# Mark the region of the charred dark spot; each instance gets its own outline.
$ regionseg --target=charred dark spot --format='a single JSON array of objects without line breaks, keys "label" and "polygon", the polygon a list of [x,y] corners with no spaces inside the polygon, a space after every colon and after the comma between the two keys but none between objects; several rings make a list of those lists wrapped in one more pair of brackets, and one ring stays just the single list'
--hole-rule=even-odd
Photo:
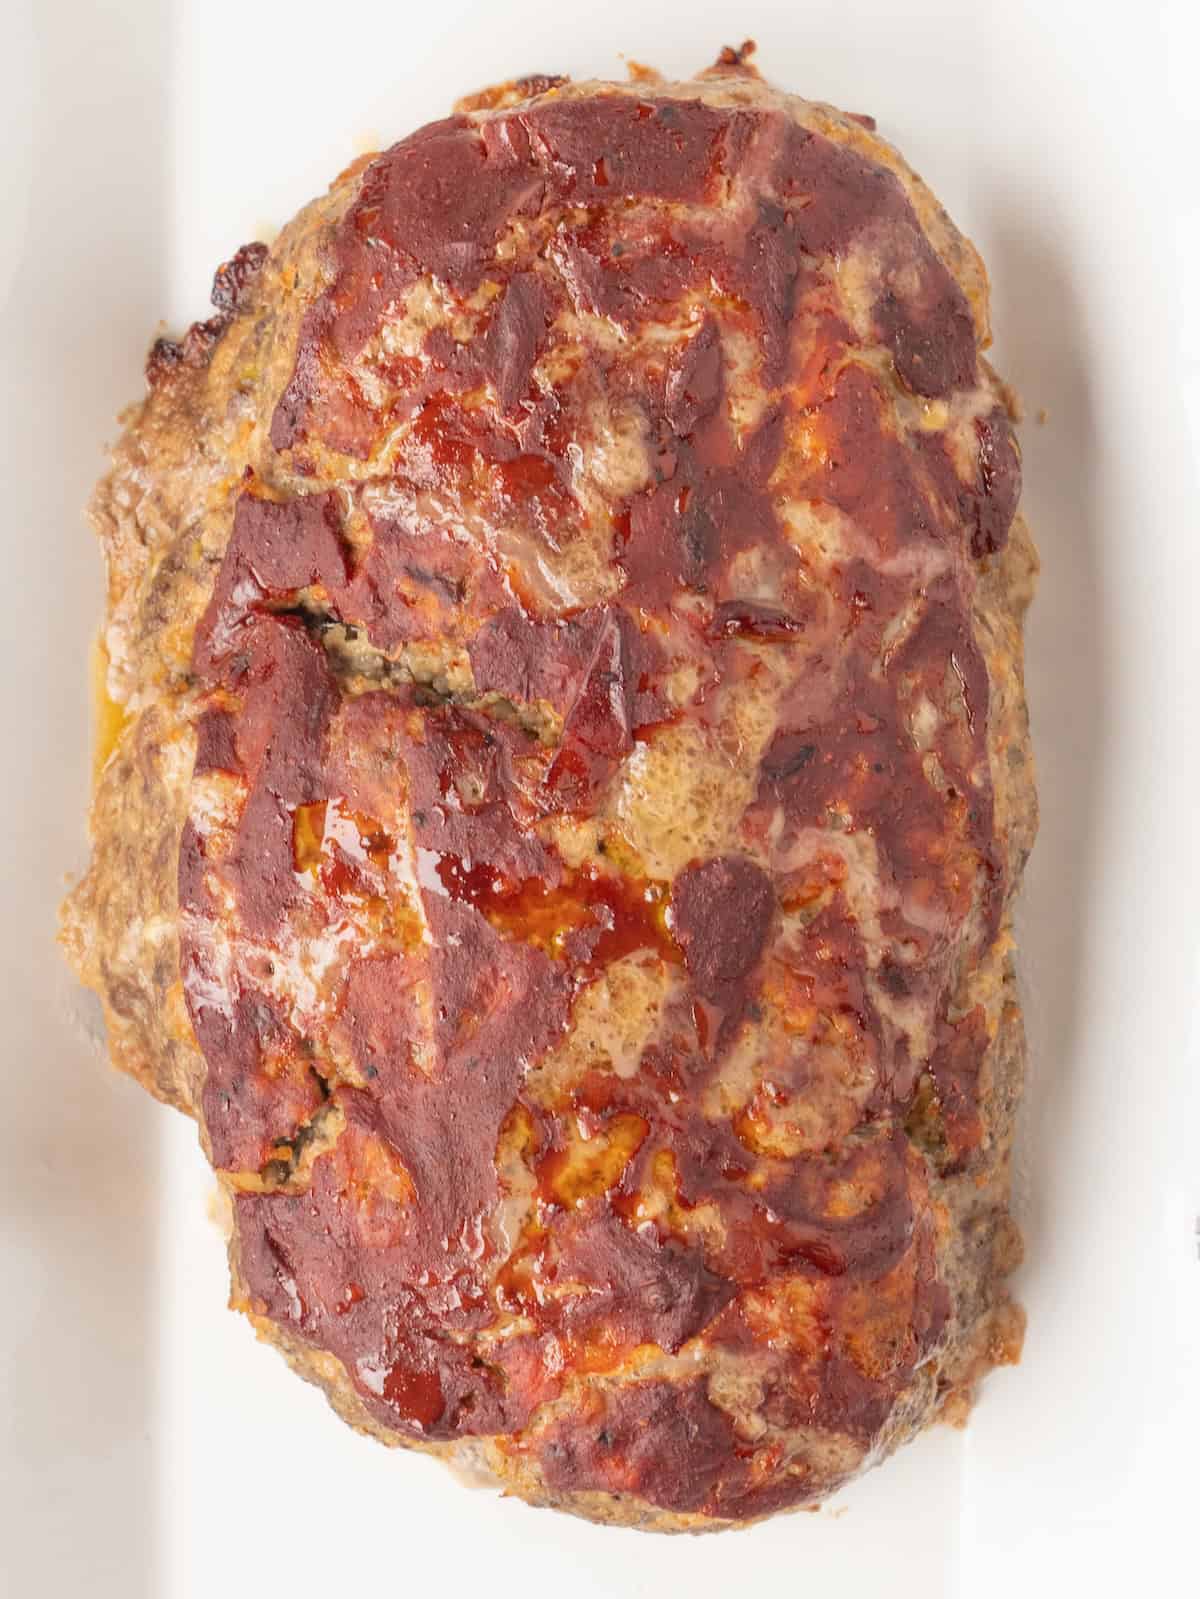
[{"label": "charred dark spot", "polygon": [[220,311],[231,315],[236,310],[249,285],[260,273],[269,252],[266,244],[254,242],[241,247],[231,259],[218,267],[212,284],[211,303]]},{"label": "charred dark spot", "polygon": [[785,734],[775,739],[763,761],[762,768],[764,776],[776,781],[784,781],[800,772],[812,762],[816,754],[816,744],[804,742],[794,735]]}]

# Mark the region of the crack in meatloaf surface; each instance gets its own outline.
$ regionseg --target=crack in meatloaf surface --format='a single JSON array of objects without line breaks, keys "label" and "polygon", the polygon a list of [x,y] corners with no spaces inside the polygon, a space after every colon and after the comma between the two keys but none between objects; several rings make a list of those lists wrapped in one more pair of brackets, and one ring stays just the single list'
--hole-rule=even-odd
[{"label": "crack in meatloaf surface", "polygon": [[217,273],[215,317],[151,351],[148,396],[131,413],[93,507],[108,559],[108,689],[121,723],[97,781],[92,867],[67,901],[64,938],[80,974],[102,995],[115,1061],[191,1115],[230,1201],[233,1300],[352,1423],[385,1441],[431,1450],[539,1504],[663,1530],[716,1528],[817,1501],[939,1415],[964,1413],[976,1377],[1019,1351],[1021,1322],[1003,1287],[1020,1245],[1007,1211],[1009,1148],[1023,1052],[1008,913],[1035,827],[1019,633],[1036,563],[1021,519],[1013,401],[987,365],[987,283],[976,254],[871,123],[772,90],[736,51],[694,82],[577,83],[545,76],[495,88],[346,172],[270,246],[250,245]]}]

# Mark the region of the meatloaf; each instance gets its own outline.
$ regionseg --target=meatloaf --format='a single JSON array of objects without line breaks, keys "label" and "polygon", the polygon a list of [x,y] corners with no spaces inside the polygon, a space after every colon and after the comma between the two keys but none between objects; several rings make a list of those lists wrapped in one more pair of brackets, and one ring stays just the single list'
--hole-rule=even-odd
[{"label": "meatloaf", "polygon": [[357,1429],[460,1465],[533,1503],[655,1530],[719,1529],[820,1500],[939,1416],[962,1417],[978,1376],[1019,1351],[1022,1322],[1004,1287],[1020,1246],[1008,1209],[1010,1141],[1024,1055],[1009,911],[1036,825],[1020,635],[1036,562],[1021,516],[1013,399],[988,365],[987,283],[977,254],[870,121],[775,91],[739,50],[685,83],[638,70],[629,84],[532,77],[464,99],[452,115],[349,167],[269,245],[247,245],[216,273],[213,317],[150,351],[147,396],[132,409],[92,508],[108,560],[107,683],[112,729],[92,808],[93,860],[64,908],[64,942],[79,973],[102,997],[114,1061],[191,1117],[229,1201],[232,1302]]}]

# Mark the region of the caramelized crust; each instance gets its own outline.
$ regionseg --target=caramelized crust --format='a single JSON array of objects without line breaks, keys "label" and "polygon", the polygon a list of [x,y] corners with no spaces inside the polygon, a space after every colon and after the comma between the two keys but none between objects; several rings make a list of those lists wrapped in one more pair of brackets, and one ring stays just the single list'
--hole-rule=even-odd
[{"label": "caramelized crust", "polygon": [[763,85],[742,48],[694,83],[580,84],[539,76],[488,91],[344,175],[268,249],[250,245],[217,274],[215,318],[150,353],[148,399],[133,411],[95,508],[110,560],[109,685],[127,720],[97,788],[94,864],[65,909],[67,947],[105,1001],[116,1060],[195,1116],[232,1203],[234,1300],[356,1426],[487,1471],[522,1496],[601,1519],[696,1531],[815,1502],[968,1393],[979,1373],[1019,1350],[1019,1319],[1003,1290],[1020,1245],[1007,1212],[1008,1150],[1023,1053],[1007,917],[1035,825],[1019,642],[1035,559],[1017,512],[1020,473],[1007,396],[986,364],[986,285],[977,257],[870,124]]}]

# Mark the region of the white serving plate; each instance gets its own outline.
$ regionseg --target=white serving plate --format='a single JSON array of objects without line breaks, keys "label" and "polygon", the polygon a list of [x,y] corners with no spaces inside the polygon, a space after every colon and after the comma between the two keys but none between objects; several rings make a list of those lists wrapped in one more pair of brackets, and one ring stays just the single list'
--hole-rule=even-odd
[{"label": "white serving plate", "polygon": [[[366,1592],[602,1596],[835,1592],[838,1599],[1195,1592],[1193,1442],[1200,1425],[1200,1153],[1196,1005],[1200,929],[1196,457],[1200,437],[1196,33],[1187,4],[1034,3],[751,0],[710,16],[692,4],[440,4],[109,0],[21,0],[8,7],[0,79],[4,205],[0,214],[0,437],[7,631],[0,828],[4,891],[0,971],[6,1032],[0,1239],[0,1595],[127,1599]],[[1023,1364],[989,1379],[968,1431],[936,1430],[818,1514],[787,1517],[740,1535],[685,1541],[600,1529],[464,1489],[433,1463],[358,1440],[225,1308],[224,1246],[206,1211],[212,1184],[190,1127],[104,1068],[87,1034],[90,1014],[51,945],[63,873],[79,866],[89,763],[86,650],[100,607],[99,563],[78,516],[120,404],[139,393],[141,355],[159,317],[177,325],[203,313],[211,269],[243,241],[284,220],[363,147],[410,131],[468,88],[530,70],[619,75],[618,49],[682,76],[749,32],[759,38],[761,67],[781,85],[875,115],[981,247],[995,281],[996,362],[1026,398],[1026,503],[1045,570],[1029,633],[1029,681],[1044,819],[1020,918],[1032,1064],[1020,1159],[1019,1206],[1030,1246],[1019,1286],[1031,1321]]]}]

